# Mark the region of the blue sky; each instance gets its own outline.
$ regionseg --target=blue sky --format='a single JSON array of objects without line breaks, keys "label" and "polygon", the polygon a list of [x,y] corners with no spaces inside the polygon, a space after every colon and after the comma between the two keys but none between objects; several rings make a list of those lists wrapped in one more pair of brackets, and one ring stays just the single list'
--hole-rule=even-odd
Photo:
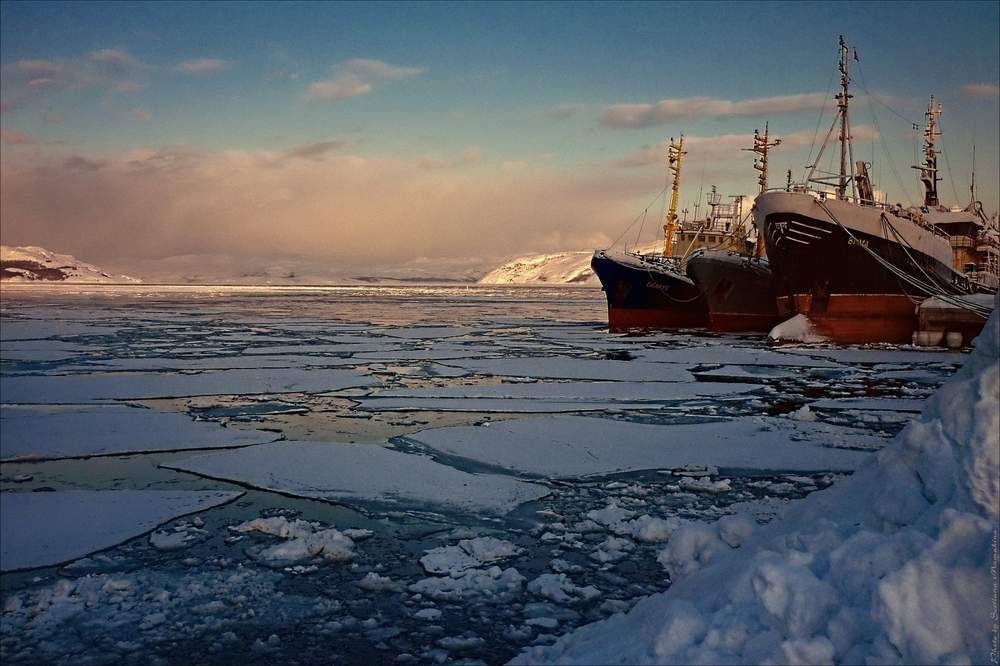
[{"label": "blue sky", "polygon": [[[588,220],[578,242],[599,242],[601,224],[613,238],[617,225],[659,189],[663,168],[656,156],[664,139],[682,132],[693,138],[682,199],[692,204],[698,188],[715,182],[726,193],[752,193],[754,174],[738,143],[768,120],[773,134],[793,138],[772,157],[773,182],[790,167],[801,174],[822,107],[833,91],[837,34],[843,34],[860,55],[854,71],[856,150],[874,163],[875,184],[897,201],[917,198],[910,122],[922,122],[928,95],[934,92],[944,105],[942,120],[948,172],[941,186],[946,203],[967,199],[972,143],[976,142],[981,197],[989,210],[997,209],[1000,3],[202,3],[4,3],[0,4],[0,64],[3,68],[4,173],[17,192],[6,202],[31,209],[57,242],[64,223],[27,199],[43,190],[29,172],[53,163],[89,165],[110,193],[117,167],[165,150],[195,153],[204,161],[235,153],[259,157],[302,149],[331,169],[346,157],[448,172],[454,181],[441,187],[461,206],[481,202],[481,197],[461,198],[461,187],[487,188],[493,173],[529,169],[538,181],[553,178],[552,198],[569,196],[590,179],[614,183],[596,210],[613,218]],[[499,254],[545,248],[574,239],[564,216],[533,225],[546,232],[494,246]],[[653,105],[670,99],[675,111],[622,123],[621,105]],[[5,243],[30,241],[5,212]],[[396,172],[401,192],[424,192]],[[342,199],[344,215],[365,210]],[[868,101],[867,89],[891,108]],[[830,101],[819,132],[830,122]],[[124,215],[111,201],[108,214]]]}]

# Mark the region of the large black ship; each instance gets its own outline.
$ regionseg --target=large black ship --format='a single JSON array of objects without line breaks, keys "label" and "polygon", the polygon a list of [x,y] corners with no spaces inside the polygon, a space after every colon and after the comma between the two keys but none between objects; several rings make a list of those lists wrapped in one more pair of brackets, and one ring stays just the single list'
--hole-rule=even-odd
[{"label": "large black ship", "polygon": [[[774,275],[779,310],[783,315],[806,314],[821,334],[841,343],[891,342],[908,343],[916,326],[916,304],[930,296],[943,298],[975,312],[977,307],[960,297],[979,290],[979,285],[954,270],[951,238],[941,227],[973,214],[965,210],[952,211],[941,206],[937,196],[936,119],[940,110],[931,99],[925,136],[925,163],[919,166],[926,193],[923,207],[888,206],[876,200],[865,162],[857,162],[853,176],[846,169],[851,152],[848,113],[848,47],[840,38],[841,92],[836,96],[838,112],[804,184],[761,194],[756,200],[753,211]],[[839,123],[840,173],[827,177],[813,177],[827,142]],[[827,189],[812,189],[813,182]]]}]

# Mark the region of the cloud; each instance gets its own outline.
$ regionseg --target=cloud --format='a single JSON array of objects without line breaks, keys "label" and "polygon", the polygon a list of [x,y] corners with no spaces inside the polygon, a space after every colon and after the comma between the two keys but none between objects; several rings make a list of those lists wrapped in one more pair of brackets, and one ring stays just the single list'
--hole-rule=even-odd
[{"label": "cloud", "polygon": [[329,154],[343,149],[348,143],[343,140],[329,140],[304,144],[287,150],[284,154],[288,157],[315,160],[320,160]]},{"label": "cloud", "polygon": [[228,69],[233,65],[232,61],[214,58],[201,58],[184,61],[175,66],[176,70],[184,73],[193,74],[205,74],[217,72]]},{"label": "cloud", "polygon": [[6,129],[0,129],[0,142],[9,145],[30,145],[36,142],[23,133],[18,131]]},{"label": "cloud", "polygon": [[0,104],[4,112],[25,106],[55,90],[97,87],[117,93],[133,92],[145,87],[144,80],[152,68],[126,51],[115,48],[107,48],[90,52],[75,58],[65,58],[56,60],[34,59],[23,59],[3,66],[4,98]]},{"label": "cloud", "polygon": [[371,84],[353,75],[344,75],[333,79],[314,82],[308,88],[304,98],[308,102],[331,101],[338,101],[369,93],[373,88]]},{"label": "cloud", "polygon": [[803,94],[758,98],[736,101],[702,97],[683,98],[662,100],[654,104],[620,104],[609,107],[598,120],[602,126],[612,128],[641,128],[664,124],[684,118],[760,116],[818,110],[827,102],[827,96],[822,93]]},{"label": "cloud", "polygon": [[965,96],[987,98],[995,98],[1000,97],[1000,87],[994,84],[984,83],[977,83],[975,84],[969,84],[962,87],[962,91]]},{"label": "cloud", "polygon": [[[0,161],[0,206],[7,243],[43,245],[81,256],[114,270],[128,259],[137,268],[148,262],[179,255],[226,255],[234,257],[233,272],[257,265],[258,258],[298,257],[341,270],[380,264],[402,264],[423,256],[431,263],[457,257],[487,257],[597,247],[624,228],[635,213],[635,200],[661,187],[658,174],[571,173],[530,164],[509,171],[488,163],[476,169],[424,169],[413,160],[374,158],[333,150],[321,160],[285,158],[286,151],[227,151],[200,153],[181,148],[139,150],[105,160],[47,149],[26,159]],[[482,159],[472,147],[456,159]]]},{"label": "cloud", "polygon": [[98,171],[106,167],[110,163],[106,160],[99,160],[89,159],[78,155],[74,155],[67,158],[63,164],[67,170],[76,171]]},{"label": "cloud", "polygon": [[306,102],[334,102],[370,93],[378,82],[393,81],[420,75],[425,72],[425,68],[399,66],[372,59],[352,59],[333,67],[333,77],[311,83],[304,96]]},{"label": "cloud", "polygon": [[153,117],[151,113],[147,111],[142,109],[137,108],[131,110],[130,114],[134,119],[142,121],[147,121]]}]

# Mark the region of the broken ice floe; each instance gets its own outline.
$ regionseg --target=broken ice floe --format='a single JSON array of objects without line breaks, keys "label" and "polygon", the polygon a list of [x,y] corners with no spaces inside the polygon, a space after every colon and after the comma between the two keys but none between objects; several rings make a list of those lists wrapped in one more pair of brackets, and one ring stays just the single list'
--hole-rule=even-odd
[{"label": "broken ice floe", "polygon": [[127,399],[139,399],[213,395],[254,394],[309,391],[316,392],[377,385],[378,381],[350,370],[334,369],[305,369],[269,368],[265,369],[238,369],[200,372],[192,374],[170,373],[101,373],[70,375],[14,376],[0,376],[0,390],[5,404],[74,404]]},{"label": "broken ice floe", "polygon": [[222,427],[215,423],[193,420],[185,415],[119,405],[94,406],[3,406],[0,410],[0,426],[4,434],[0,441],[0,460],[65,458],[124,453],[245,446],[272,441],[276,437],[273,433]]},{"label": "broken ice floe", "polygon": [[0,570],[9,571],[64,563],[113,546],[140,535],[177,516],[207,509],[232,501],[244,493],[238,492],[210,491],[161,491],[145,490],[81,491],[74,490],[52,492],[0,493]]},{"label": "broken ice floe", "polygon": [[505,514],[521,503],[540,498],[548,493],[546,487],[505,477],[464,472],[435,462],[428,457],[404,453],[378,445],[291,441],[266,444],[219,454],[211,454],[163,464],[161,466],[289,494],[333,501],[390,506],[398,510],[421,510],[431,506],[439,510],[494,514]]},{"label": "broken ice floe", "polygon": [[410,435],[409,439],[441,452],[512,470],[522,474],[562,477],[608,474],[636,470],[677,467],[688,464],[759,470],[853,470],[865,458],[865,454],[821,445],[832,444],[875,448],[884,440],[870,433],[778,419],[743,418],[730,421],[691,424],[651,425],[624,421],[576,416],[559,416],[545,419],[523,419],[494,423],[488,428],[474,426],[433,429]]},{"label": "broken ice floe", "polygon": [[447,361],[448,365],[483,375],[567,379],[585,379],[603,381],[627,381],[682,382],[693,381],[692,375],[685,369],[677,365],[567,357],[544,357],[459,360]]},{"label": "broken ice floe", "polygon": [[288,521],[283,515],[269,518],[260,518],[245,522],[229,529],[240,533],[255,532],[278,537],[285,540],[277,544],[248,549],[248,553],[257,561],[272,567],[285,567],[305,560],[320,559],[332,562],[346,562],[352,560],[355,556],[354,548],[355,542],[349,535],[334,528],[323,529],[320,525],[301,520]]}]

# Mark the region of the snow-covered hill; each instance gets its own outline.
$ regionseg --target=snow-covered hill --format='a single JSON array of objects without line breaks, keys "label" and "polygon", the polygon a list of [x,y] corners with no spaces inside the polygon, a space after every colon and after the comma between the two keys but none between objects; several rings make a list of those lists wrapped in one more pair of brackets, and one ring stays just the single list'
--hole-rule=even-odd
[{"label": "snow-covered hill", "polygon": [[600,282],[589,266],[593,251],[578,251],[524,256],[510,261],[495,269],[479,280],[480,284],[575,284],[599,286]]},{"label": "snow-covered hill", "polygon": [[13,247],[0,245],[0,280],[11,282],[38,282],[42,281],[80,283],[139,283],[139,279],[122,275],[112,275],[95,266],[81,261],[70,255],[56,253],[37,246]]}]

